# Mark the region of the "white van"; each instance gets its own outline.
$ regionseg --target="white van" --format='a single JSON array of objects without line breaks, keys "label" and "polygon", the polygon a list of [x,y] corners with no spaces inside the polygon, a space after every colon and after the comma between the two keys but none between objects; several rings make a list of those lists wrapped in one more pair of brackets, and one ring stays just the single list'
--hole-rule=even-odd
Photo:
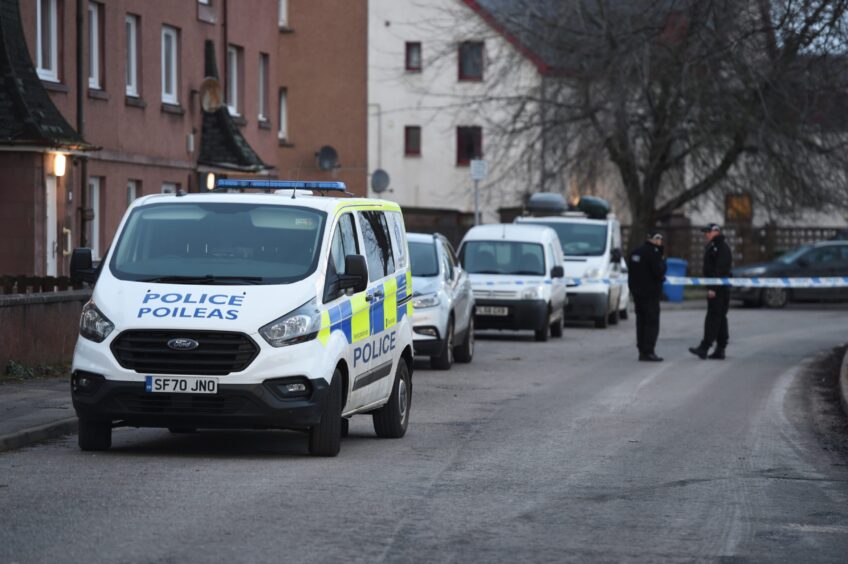
[{"label": "white van", "polygon": [[166,427],[175,433],[205,428],[282,428],[308,431],[310,454],[335,457],[352,414],[370,413],[378,437],[402,437],[407,429],[411,402],[413,357],[411,274],[403,219],[398,204],[377,200],[312,196],[308,189],[345,193],[344,183],[220,180],[216,190],[208,193],[146,196],[135,201],[124,216],[112,246],[97,271],[92,269],[90,249],[76,249],[72,258],[72,277],[96,283],[91,301],[84,305],[72,368],[72,398],[79,420],[79,445],[84,451],[109,449],[113,426]]},{"label": "white van", "polygon": [[534,330],[536,341],[547,341],[550,335],[562,337],[566,292],[564,278],[563,258],[558,238],[552,229],[540,226],[505,224],[474,226],[463,238],[460,249],[460,262],[470,277],[475,299],[475,329]]},{"label": "white van", "polygon": [[556,216],[538,217],[518,217],[516,223],[548,226],[556,231],[563,251],[568,282],[568,304],[566,311],[566,319],[586,319],[594,321],[595,327],[606,328],[610,324],[617,324],[620,317],[626,317],[627,304],[621,291],[626,285],[626,273],[622,273],[621,231],[619,221],[613,217],[592,218],[581,212],[575,211]]}]

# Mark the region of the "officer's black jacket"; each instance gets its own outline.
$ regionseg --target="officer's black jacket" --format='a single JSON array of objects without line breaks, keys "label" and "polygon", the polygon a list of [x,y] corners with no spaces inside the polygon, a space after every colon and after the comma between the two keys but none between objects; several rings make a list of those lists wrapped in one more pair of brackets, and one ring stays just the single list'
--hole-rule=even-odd
[{"label": "officer's black jacket", "polygon": [[[708,243],[705,249],[703,263],[703,277],[727,277],[731,276],[732,258],[732,252],[723,235],[718,235],[712,241]],[[715,290],[724,286],[710,286],[710,289]]]},{"label": "officer's black jacket", "polygon": [[666,271],[666,262],[661,248],[646,241],[643,245],[631,252],[628,262],[629,271],[628,284],[631,293],[637,298],[660,298],[662,291],[662,287]]}]

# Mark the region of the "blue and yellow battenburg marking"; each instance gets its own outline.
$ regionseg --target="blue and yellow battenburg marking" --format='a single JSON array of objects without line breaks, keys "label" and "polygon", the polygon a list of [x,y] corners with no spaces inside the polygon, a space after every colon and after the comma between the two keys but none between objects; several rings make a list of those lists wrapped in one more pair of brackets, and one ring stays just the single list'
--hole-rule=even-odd
[{"label": "blue and yellow battenburg marking", "polygon": [[333,332],[341,331],[349,343],[354,343],[380,333],[393,327],[405,317],[413,315],[412,292],[412,273],[408,271],[384,282],[382,286],[383,298],[373,298],[378,288],[370,288],[366,291],[356,294],[323,312],[318,338],[325,346]]}]

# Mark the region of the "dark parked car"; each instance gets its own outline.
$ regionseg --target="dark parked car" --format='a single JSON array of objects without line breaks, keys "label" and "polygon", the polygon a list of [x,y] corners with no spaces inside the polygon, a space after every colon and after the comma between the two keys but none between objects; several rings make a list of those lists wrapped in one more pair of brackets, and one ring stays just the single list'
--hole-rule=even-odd
[{"label": "dark parked car", "polygon": [[[733,277],[759,277],[763,278],[782,277],[823,277],[848,276],[848,241],[831,240],[803,246],[784,254],[773,262],[746,266],[733,269]],[[743,288],[733,287],[731,294],[732,299],[741,300],[747,305],[781,308],[791,301],[848,301],[848,287],[827,288],[823,287],[799,288]]]}]

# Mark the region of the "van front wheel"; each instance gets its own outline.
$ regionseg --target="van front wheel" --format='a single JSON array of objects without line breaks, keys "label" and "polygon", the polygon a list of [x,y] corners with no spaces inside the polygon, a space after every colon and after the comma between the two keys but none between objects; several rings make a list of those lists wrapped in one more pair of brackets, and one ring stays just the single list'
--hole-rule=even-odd
[{"label": "van front wheel", "polygon": [[408,426],[411,403],[412,385],[408,365],[402,357],[399,362],[391,394],[387,403],[379,409],[373,412],[372,418],[375,431],[378,437],[385,438],[400,438],[404,436]]},{"label": "van front wheel", "polygon": [[341,373],[337,368],[333,375],[332,381],[328,391],[328,395],[319,424],[309,428],[309,453],[314,456],[336,457],[339,453],[342,430],[342,419],[341,414],[342,406]]},{"label": "van front wheel", "polygon": [[80,449],[84,451],[104,451],[109,449],[111,445],[112,430],[111,421],[96,421],[80,419],[78,425],[78,444]]}]

